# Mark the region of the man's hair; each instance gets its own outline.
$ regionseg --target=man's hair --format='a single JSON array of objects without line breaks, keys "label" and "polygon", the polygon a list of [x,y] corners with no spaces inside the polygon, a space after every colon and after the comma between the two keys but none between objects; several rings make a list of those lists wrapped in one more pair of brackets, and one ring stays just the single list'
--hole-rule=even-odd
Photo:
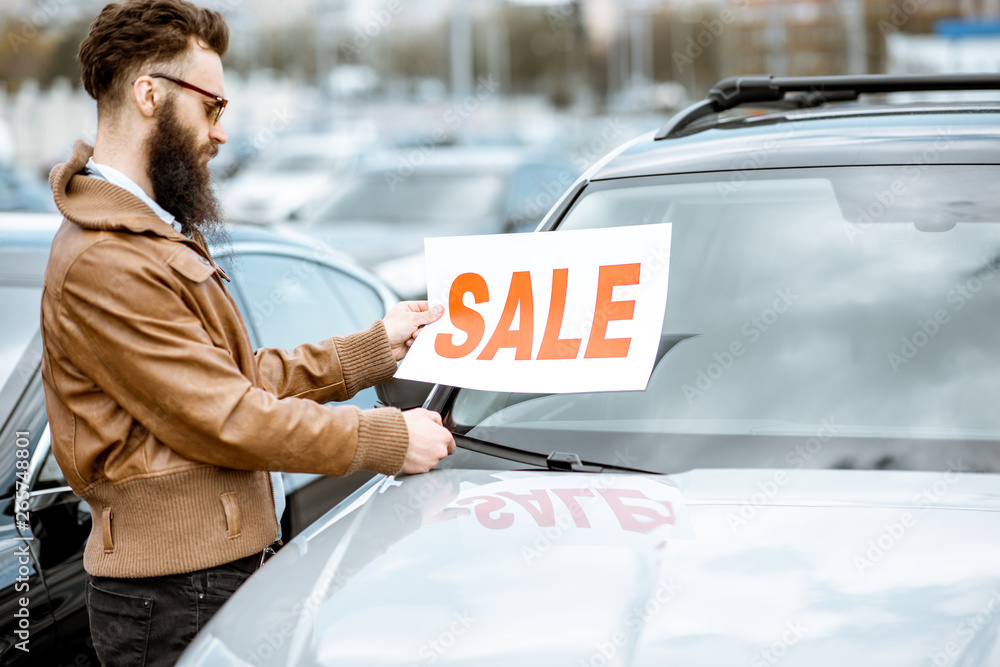
[{"label": "man's hair", "polygon": [[229,38],[228,26],[220,13],[198,7],[184,0],[129,0],[106,5],[92,23],[88,35],[81,44],[78,56],[82,71],[82,80],[85,90],[98,102],[98,111],[114,113],[126,98],[129,83],[146,72],[142,71],[144,67],[169,65],[187,51],[193,38],[222,56],[226,54]]}]

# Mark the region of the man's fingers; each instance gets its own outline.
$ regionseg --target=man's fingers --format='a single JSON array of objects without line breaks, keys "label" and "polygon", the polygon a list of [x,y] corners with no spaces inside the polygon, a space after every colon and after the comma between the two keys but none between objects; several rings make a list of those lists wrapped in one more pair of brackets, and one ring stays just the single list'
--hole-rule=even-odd
[{"label": "man's fingers", "polygon": [[412,474],[417,474],[427,472],[446,456],[454,452],[454,439],[449,431],[443,427],[441,415],[436,412],[420,408],[403,412],[409,434],[409,445],[402,471]]},{"label": "man's fingers", "polygon": [[419,327],[437,321],[444,314],[444,308],[441,306],[435,306],[434,308],[414,313],[411,317],[411,323]]},{"label": "man's fingers", "polygon": [[405,411],[404,414],[412,413],[416,415],[419,414],[431,420],[440,426],[443,426],[442,416],[438,412],[419,407]]},{"label": "man's fingers", "polygon": [[397,302],[393,307],[393,309],[397,309],[408,312],[422,312],[428,310],[428,301],[425,300],[421,301],[405,301]]}]

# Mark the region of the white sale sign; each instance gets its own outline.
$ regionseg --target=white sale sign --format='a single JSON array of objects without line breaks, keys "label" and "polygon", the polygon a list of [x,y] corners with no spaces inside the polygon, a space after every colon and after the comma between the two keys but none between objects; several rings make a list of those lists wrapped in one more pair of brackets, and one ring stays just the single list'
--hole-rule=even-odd
[{"label": "white sale sign", "polygon": [[667,296],[671,239],[671,223],[563,232],[437,238],[425,239],[429,304],[446,306],[443,318],[423,329],[394,377],[483,390],[534,393],[563,393],[644,390],[655,362]]}]

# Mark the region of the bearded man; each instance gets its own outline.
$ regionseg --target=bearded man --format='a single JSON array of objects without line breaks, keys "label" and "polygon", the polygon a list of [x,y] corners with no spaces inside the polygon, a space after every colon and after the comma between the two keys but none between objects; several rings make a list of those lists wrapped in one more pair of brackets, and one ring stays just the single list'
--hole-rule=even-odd
[{"label": "bearded man", "polygon": [[136,0],[104,7],[78,52],[85,89],[98,101],[98,134],[93,148],[79,141],[70,160],[51,171],[52,195],[65,218],[52,246],[42,299],[43,373],[53,452],[71,486],[90,506],[94,520],[83,563],[88,572],[87,603],[95,648],[103,665],[172,665],[200,628],[259,564],[278,536],[284,497],[276,471],[345,475],[361,468],[386,474],[426,472],[454,449],[454,441],[435,412],[322,405],[389,379],[422,326],[441,316],[421,301],[399,304],[366,331],[285,350],[252,349],[243,320],[225,286],[228,279],[210,256],[205,234],[219,234],[221,213],[211,188],[207,164],[227,138],[220,120],[225,105],[222,61],[228,45],[228,29],[221,15],[180,0]]}]

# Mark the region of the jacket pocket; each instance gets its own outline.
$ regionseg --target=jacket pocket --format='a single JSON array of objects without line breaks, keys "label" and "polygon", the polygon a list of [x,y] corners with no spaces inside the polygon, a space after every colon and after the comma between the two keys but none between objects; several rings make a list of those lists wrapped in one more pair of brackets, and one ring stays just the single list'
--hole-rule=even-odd
[{"label": "jacket pocket", "polygon": [[113,513],[111,507],[104,507],[102,513],[102,530],[104,553],[109,554],[114,552],[114,546],[112,528]]},{"label": "jacket pocket", "polygon": [[187,247],[183,246],[165,261],[168,265],[187,279],[197,283],[204,282],[215,272],[215,268],[208,259]]},{"label": "jacket pocket", "polygon": [[241,532],[241,520],[239,507],[236,494],[233,492],[227,492],[220,495],[220,499],[222,503],[225,515],[227,527],[226,537],[231,539],[239,536]]}]

